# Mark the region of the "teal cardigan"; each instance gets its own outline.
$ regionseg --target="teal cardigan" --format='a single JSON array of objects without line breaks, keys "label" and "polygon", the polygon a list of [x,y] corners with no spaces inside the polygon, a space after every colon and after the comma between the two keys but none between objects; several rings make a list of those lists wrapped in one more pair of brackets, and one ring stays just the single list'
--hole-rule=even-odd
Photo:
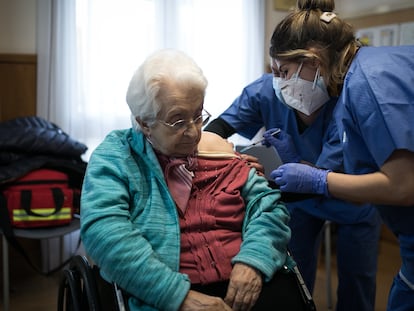
[{"label": "teal cardigan", "polygon": [[[81,236],[86,252],[101,269],[102,276],[109,281],[115,282],[132,296],[129,302],[130,311],[141,310],[178,310],[191,286],[188,276],[179,272],[180,244],[180,232],[178,215],[175,204],[168,190],[163,173],[153,150],[141,132],[132,129],[112,131],[92,154],[86,171],[81,198]],[[242,190],[242,195],[246,203],[246,214],[243,226],[243,241],[239,253],[231,261],[245,263],[261,271],[266,281],[270,280],[276,271],[284,265],[292,267],[294,263],[286,254],[291,232],[288,226],[289,215],[285,205],[280,202],[280,191],[268,188],[266,179],[258,175],[253,167],[247,182]]]}]

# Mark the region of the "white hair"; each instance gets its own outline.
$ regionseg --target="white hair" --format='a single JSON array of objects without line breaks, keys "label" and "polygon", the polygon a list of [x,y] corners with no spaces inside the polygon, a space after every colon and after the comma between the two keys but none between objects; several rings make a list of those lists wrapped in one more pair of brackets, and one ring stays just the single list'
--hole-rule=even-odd
[{"label": "white hair", "polygon": [[157,98],[161,88],[170,82],[177,82],[181,85],[188,85],[201,91],[204,97],[207,84],[207,80],[199,66],[195,63],[193,59],[181,51],[170,49],[163,49],[156,52],[149,56],[135,72],[129,84],[126,96],[126,100],[131,112],[131,119],[133,127],[137,129],[141,128],[135,120],[138,116],[142,121],[151,122],[155,121],[157,113],[161,110],[160,103]]}]

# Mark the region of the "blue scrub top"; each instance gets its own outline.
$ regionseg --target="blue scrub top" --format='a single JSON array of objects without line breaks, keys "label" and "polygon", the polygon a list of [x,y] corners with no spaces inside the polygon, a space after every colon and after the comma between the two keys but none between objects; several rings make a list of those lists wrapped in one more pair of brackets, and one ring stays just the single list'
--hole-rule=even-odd
[{"label": "blue scrub top", "polygon": [[[345,78],[343,89],[335,111],[338,128],[343,143],[344,161],[345,172],[351,174],[363,174],[378,171],[391,154],[398,149],[405,149],[414,152],[414,46],[400,46],[396,47],[362,47],[355,57]],[[393,206],[377,206],[384,221],[395,234],[414,234],[414,208]]]},{"label": "blue scrub top", "polygon": [[[263,126],[267,129],[278,127],[291,135],[297,150],[302,159],[321,167],[338,171],[343,171],[342,147],[336,124],[333,119],[333,111],[338,98],[333,98],[323,106],[319,115],[313,124],[300,133],[295,111],[278,100],[273,89],[273,74],[265,74],[244,88],[241,95],[219,116],[235,129],[237,133],[249,139],[253,138]],[[375,210],[369,205],[360,206],[356,207],[349,203],[334,199],[317,199],[289,203],[305,210],[309,213],[317,217],[341,223],[371,222]]]}]

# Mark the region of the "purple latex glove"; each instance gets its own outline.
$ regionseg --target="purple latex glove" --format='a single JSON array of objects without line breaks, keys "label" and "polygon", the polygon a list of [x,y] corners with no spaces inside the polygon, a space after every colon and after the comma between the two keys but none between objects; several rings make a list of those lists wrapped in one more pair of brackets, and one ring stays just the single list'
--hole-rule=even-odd
[{"label": "purple latex glove", "polygon": [[278,151],[279,156],[283,163],[298,163],[301,159],[297,153],[296,148],[290,135],[282,130],[277,134],[273,136],[272,135],[278,128],[273,128],[266,131],[263,135],[264,139],[263,144],[268,147],[272,146]]},{"label": "purple latex glove", "polygon": [[288,163],[280,166],[270,174],[271,178],[274,179],[275,183],[280,186],[280,190],[286,192],[321,194],[329,197],[329,193],[327,185],[327,174],[332,171],[330,170],[319,169],[305,164],[295,163]]}]

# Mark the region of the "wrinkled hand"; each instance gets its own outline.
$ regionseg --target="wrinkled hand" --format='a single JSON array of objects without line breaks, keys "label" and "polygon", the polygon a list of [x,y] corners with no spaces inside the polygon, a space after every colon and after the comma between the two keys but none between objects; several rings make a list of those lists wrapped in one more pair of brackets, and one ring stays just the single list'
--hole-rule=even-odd
[{"label": "wrinkled hand", "polygon": [[259,159],[258,158],[248,154],[240,154],[240,157],[248,162],[248,164],[256,169],[258,174],[264,176],[264,167],[263,165],[259,163]]},{"label": "wrinkled hand", "polygon": [[278,130],[277,128],[273,128],[268,130],[263,134],[264,140],[263,144],[268,147],[273,146],[278,152],[279,156],[283,163],[298,163],[301,159],[298,154],[295,146],[291,137],[287,132],[281,131],[277,134],[273,136],[271,134]]},{"label": "wrinkled hand", "polygon": [[258,298],[260,294],[262,287],[263,282],[262,277],[260,272],[244,264],[238,263],[234,265],[232,270],[226,296],[224,300],[230,307],[231,305],[233,311],[247,311],[252,309]]},{"label": "wrinkled hand", "polygon": [[271,178],[274,179],[275,183],[279,185],[281,191],[290,192],[305,193],[322,194],[329,197],[329,193],[327,183],[327,174],[331,171],[316,168],[305,164],[295,163],[288,163],[280,166],[270,174]]},{"label": "wrinkled hand", "polygon": [[224,301],[224,300],[218,297],[210,296],[196,291],[190,290],[188,293],[179,310],[182,311],[233,311]]}]

